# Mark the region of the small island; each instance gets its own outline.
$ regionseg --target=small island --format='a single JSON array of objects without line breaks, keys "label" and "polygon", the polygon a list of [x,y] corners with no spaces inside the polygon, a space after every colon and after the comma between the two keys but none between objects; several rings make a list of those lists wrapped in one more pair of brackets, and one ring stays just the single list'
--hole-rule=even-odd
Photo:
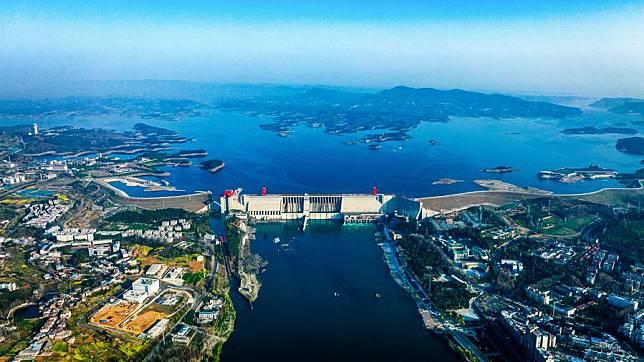
[{"label": "small island", "polygon": [[607,134],[623,134],[630,135],[638,133],[636,129],[619,127],[609,127],[599,128],[588,126],[589,127],[574,128],[566,129],[561,132],[565,134],[582,135],[588,134],[590,135]]},{"label": "small island", "polygon": [[182,150],[177,153],[178,157],[185,158],[198,158],[207,156],[207,151],[199,149],[200,150]]},{"label": "small island", "polygon": [[639,155],[644,155],[644,137],[630,137],[628,138],[619,139],[616,144],[616,149],[621,152]]},{"label": "small island", "polygon": [[463,180],[459,180],[450,178],[441,178],[437,180],[433,182],[432,181],[432,185],[450,185],[463,182]]},{"label": "small island", "polygon": [[225,165],[225,164],[222,160],[216,159],[209,159],[211,160],[207,160],[200,163],[200,167],[207,170],[212,173],[215,173],[222,169]]},{"label": "small island", "polygon": [[552,170],[548,170],[540,171],[537,176],[541,180],[551,180],[566,183],[574,183],[586,180],[593,180],[615,178],[619,174],[614,170],[600,167],[597,165],[590,165],[585,167],[569,167]]},{"label": "small island", "polygon": [[516,169],[510,166],[505,166],[501,165],[493,168],[485,168],[480,170],[481,172],[492,173],[507,173],[519,171]]},{"label": "small island", "polygon": [[475,180],[472,182],[481,187],[491,191],[517,192],[523,193],[523,192],[548,195],[552,194],[552,192],[539,189],[532,187],[523,187],[512,184],[498,180],[492,180],[487,179],[483,180]]}]

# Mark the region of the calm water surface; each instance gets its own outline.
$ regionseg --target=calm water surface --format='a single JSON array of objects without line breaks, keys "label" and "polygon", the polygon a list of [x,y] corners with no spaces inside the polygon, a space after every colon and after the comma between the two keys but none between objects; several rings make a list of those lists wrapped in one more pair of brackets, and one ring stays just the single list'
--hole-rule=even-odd
[{"label": "calm water surface", "polygon": [[[617,152],[614,142],[625,135],[565,135],[560,132],[566,128],[592,125],[597,127],[616,126],[636,128],[641,136],[644,132],[641,116],[617,115],[604,112],[588,112],[579,117],[562,120],[533,120],[519,119],[501,120],[482,118],[455,118],[446,123],[424,123],[410,132],[412,138],[406,142],[388,142],[378,151],[369,150],[363,145],[344,145],[344,141],[360,139],[367,132],[339,136],[326,134],[320,129],[296,127],[292,137],[283,138],[259,128],[260,124],[270,122],[267,118],[220,111],[209,117],[175,121],[143,121],[150,124],[172,129],[197,141],[176,145],[176,149],[206,149],[210,158],[221,158],[227,166],[215,175],[196,167],[166,167],[171,174],[167,180],[178,189],[189,191],[210,190],[218,194],[224,189],[242,187],[246,192],[257,193],[263,185],[271,192],[370,192],[374,184],[383,192],[416,197],[479,190],[472,180],[483,178],[494,178],[524,186],[532,186],[563,193],[582,192],[618,185],[614,180],[607,180],[569,184],[539,181],[535,176],[539,170],[594,164],[623,171],[633,171],[641,167],[639,163],[642,157]],[[127,130],[142,120],[117,117],[93,117],[80,119],[45,119],[39,121],[43,127],[67,124],[83,127],[98,127]],[[500,165],[513,166],[521,171],[501,175],[484,173],[479,170]],[[164,195],[177,193],[147,192],[138,187],[126,191],[135,196]],[[451,185],[430,185],[435,180],[443,177],[459,179],[465,182]],[[32,123],[30,119],[20,120],[0,120],[4,124]],[[428,139],[436,139],[441,145],[431,146]],[[192,159],[195,166],[203,159]]]},{"label": "calm water surface", "polygon": [[[336,223],[312,223],[306,232],[300,232],[298,224],[260,225],[257,229],[256,240],[252,242],[252,250],[270,261],[267,271],[259,276],[263,285],[252,311],[245,300],[236,292],[233,297],[237,310],[236,330],[224,347],[222,359],[226,361],[259,361],[268,360],[291,361],[456,361],[459,357],[440,339],[424,330],[414,302],[392,279],[383,260],[382,251],[374,241],[375,226],[343,227]],[[280,237],[280,243],[274,244],[274,237]],[[381,294],[381,298],[376,298],[375,293]]]}]

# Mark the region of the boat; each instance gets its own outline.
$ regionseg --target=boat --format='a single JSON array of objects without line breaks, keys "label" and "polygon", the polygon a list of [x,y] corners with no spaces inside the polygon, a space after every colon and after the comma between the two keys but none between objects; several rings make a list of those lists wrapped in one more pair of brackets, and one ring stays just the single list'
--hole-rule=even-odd
[{"label": "boat", "polygon": [[275,244],[281,243],[279,242],[281,241],[279,237],[275,237],[273,241],[274,243]]},{"label": "boat", "polygon": [[379,293],[375,293],[375,297],[377,298],[381,298],[381,294]]},{"label": "boat", "polygon": [[379,144],[372,144],[368,146],[368,149],[373,150],[377,150],[381,148],[382,146]]},{"label": "boat", "polygon": [[341,295],[337,292],[335,292],[332,294],[336,297],[340,296]]}]

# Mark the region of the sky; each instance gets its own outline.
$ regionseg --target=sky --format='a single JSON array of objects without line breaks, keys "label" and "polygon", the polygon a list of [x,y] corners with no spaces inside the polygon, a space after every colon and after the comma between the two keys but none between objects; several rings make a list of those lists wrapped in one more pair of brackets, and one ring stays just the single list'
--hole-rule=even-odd
[{"label": "sky", "polygon": [[0,89],[5,93],[28,87],[46,87],[57,82],[94,80],[164,79],[227,83],[319,84],[384,88],[399,85],[537,94],[644,97],[644,1],[597,1],[593,0],[541,1],[491,0],[391,1],[348,1],[264,0],[206,1],[180,0],[93,1],[89,0],[31,1],[2,0],[0,8]]}]

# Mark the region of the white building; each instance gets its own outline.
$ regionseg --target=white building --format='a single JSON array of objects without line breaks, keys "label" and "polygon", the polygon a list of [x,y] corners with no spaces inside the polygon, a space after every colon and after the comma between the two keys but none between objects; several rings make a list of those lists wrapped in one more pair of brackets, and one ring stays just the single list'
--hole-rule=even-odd
[{"label": "white building", "polygon": [[162,319],[159,321],[152,327],[148,330],[147,334],[150,338],[154,338],[158,336],[165,331],[169,323],[169,319]]},{"label": "white building", "polygon": [[159,289],[159,282],[157,279],[147,278],[138,278],[132,285],[132,290],[139,292],[144,293],[148,296],[154,295]]},{"label": "white building", "polygon": [[148,296],[146,293],[138,291],[132,290],[127,290],[123,295],[123,299],[127,301],[134,302],[140,304],[144,302],[147,298]]},{"label": "white building", "polygon": [[162,277],[165,272],[166,272],[168,268],[166,265],[162,264],[153,264],[148,267],[148,268],[145,274],[149,276]]},{"label": "white building", "polygon": [[9,283],[0,283],[0,289],[5,289],[11,291],[15,291],[17,288],[17,286],[15,282],[11,282]]}]

